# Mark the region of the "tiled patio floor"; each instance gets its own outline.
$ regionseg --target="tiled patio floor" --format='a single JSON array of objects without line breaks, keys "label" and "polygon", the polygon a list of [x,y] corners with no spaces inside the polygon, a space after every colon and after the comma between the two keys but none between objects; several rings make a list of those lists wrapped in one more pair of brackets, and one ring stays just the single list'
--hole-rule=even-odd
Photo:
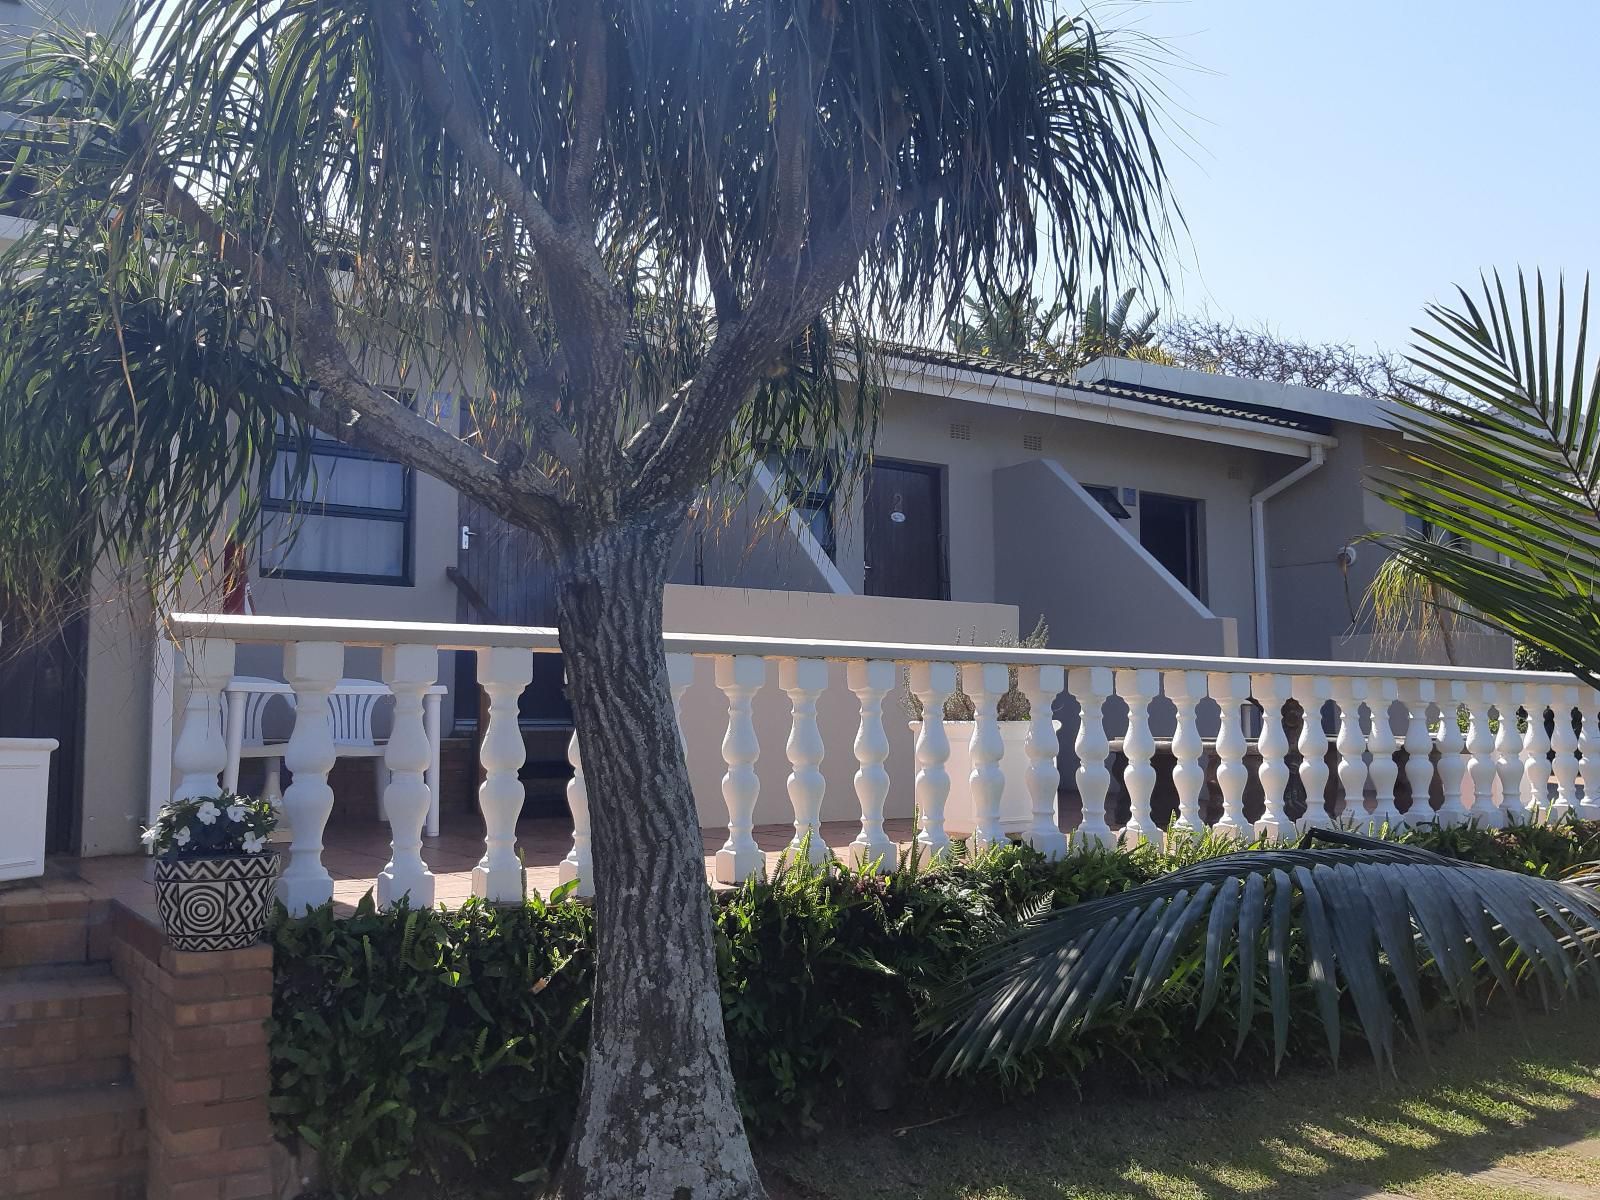
[{"label": "tiled patio floor", "polygon": [[[343,910],[355,906],[389,859],[389,836],[387,827],[372,821],[351,819],[331,822],[325,832],[323,862],[334,879],[334,900]],[[453,906],[471,896],[471,870],[483,854],[483,826],[464,814],[453,819],[447,814],[438,837],[424,839],[423,856],[436,877],[436,901]],[[140,855],[83,859],[74,864],[76,874],[102,894],[120,900],[139,911],[155,916],[150,860]],[[558,884],[558,866],[571,846],[571,824],[566,818],[525,819],[518,825],[518,844],[527,868],[528,888],[546,894]],[[766,851],[770,870],[793,835],[791,825],[756,826],[755,841]],[[821,831],[824,842],[840,853],[860,831],[856,822],[824,822]],[[714,885],[714,855],[728,835],[725,828],[702,829],[707,877]],[[911,818],[887,819],[885,831],[903,847],[909,844],[916,830]]]}]

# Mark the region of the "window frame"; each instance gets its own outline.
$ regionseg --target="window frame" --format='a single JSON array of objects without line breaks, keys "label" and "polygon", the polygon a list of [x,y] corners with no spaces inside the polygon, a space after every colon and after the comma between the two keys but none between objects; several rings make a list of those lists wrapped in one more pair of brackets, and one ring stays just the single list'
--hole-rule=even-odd
[{"label": "window frame", "polygon": [[403,587],[415,587],[415,471],[409,466],[330,438],[310,438],[304,448],[295,438],[280,436],[276,443],[277,454],[300,454],[380,463],[400,467],[402,474],[403,505],[396,509],[275,498],[270,495],[270,471],[264,475],[261,517],[263,526],[269,514],[302,515],[380,521],[402,525],[402,569],[398,575],[379,575],[354,572],[309,570],[281,567],[268,567],[265,560],[266,544],[263,539],[257,562],[262,578],[299,581]]},{"label": "window frame", "polygon": [[1191,535],[1189,548],[1195,580],[1194,587],[1174,573],[1173,578],[1202,604],[1209,605],[1209,577],[1206,532],[1206,502],[1204,498],[1141,490],[1139,494],[1140,508],[1138,541],[1147,553],[1153,554],[1144,543],[1147,498],[1177,503],[1185,506],[1192,515]]}]

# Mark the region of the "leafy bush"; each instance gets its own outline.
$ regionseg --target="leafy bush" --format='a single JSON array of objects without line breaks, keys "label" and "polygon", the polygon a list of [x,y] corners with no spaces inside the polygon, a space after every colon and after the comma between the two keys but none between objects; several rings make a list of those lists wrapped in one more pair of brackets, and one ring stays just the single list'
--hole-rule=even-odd
[{"label": "leafy bush", "polygon": [[1395,840],[1421,847],[1446,856],[1538,876],[1560,878],[1579,864],[1600,860],[1600,823],[1569,818],[1558,822],[1517,824],[1502,828],[1484,827],[1475,822],[1453,827],[1428,826],[1407,830]]}]

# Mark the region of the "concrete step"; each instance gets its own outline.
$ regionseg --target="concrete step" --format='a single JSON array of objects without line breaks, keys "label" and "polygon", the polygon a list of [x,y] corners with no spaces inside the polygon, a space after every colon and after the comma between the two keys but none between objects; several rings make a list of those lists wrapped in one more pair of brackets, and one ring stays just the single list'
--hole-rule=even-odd
[{"label": "concrete step", "polygon": [[144,1105],[131,1082],[101,1086],[38,1090],[18,1095],[0,1096],[0,1195],[37,1200],[131,1200],[143,1196],[146,1160]]},{"label": "concrete step", "polygon": [[55,974],[41,974],[39,967],[0,972],[0,1097],[37,1091],[116,1083],[129,1077],[130,999],[127,988],[108,973],[91,968],[54,968]]}]

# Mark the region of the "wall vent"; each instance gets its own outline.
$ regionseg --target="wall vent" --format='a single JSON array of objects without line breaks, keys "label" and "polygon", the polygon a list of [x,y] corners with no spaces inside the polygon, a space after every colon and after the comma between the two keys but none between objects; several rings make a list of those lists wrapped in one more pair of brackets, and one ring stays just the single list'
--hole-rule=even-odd
[{"label": "wall vent", "polygon": [[954,440],[972,440],[972,429],[970,423],[952,422],[949,428],[950,437]]},{"label": "wall vent", "polygon": [[1043,440],[1041,435],[1037,434],[1025,434],[1023,437],[1023,445],[1025,450],[1038,452],[1043,450]]}]

